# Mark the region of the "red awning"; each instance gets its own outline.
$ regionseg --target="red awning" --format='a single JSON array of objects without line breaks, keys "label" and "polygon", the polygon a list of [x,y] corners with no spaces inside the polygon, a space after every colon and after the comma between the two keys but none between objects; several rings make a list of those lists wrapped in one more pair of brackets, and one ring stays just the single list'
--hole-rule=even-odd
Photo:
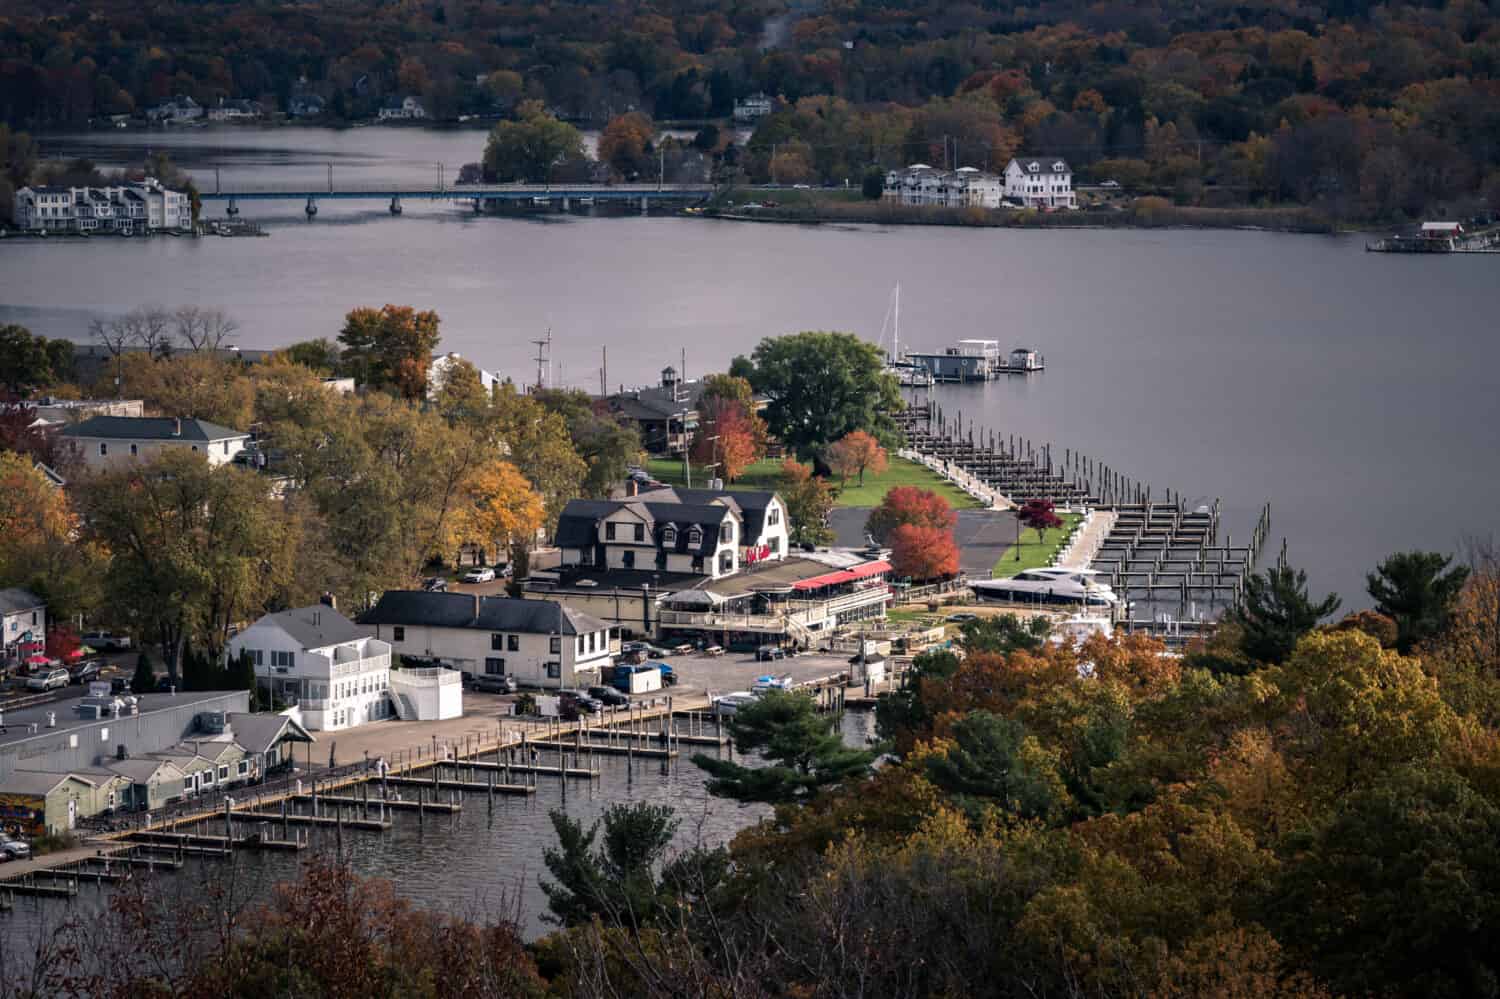
[{"label": "red awning", "polygon": [[844,570],[838,570],[796,582],[793,589],[800,591],[808,591],[838,584],[852,582],[889,572],[892,567],[887,561],[875,561]]}]

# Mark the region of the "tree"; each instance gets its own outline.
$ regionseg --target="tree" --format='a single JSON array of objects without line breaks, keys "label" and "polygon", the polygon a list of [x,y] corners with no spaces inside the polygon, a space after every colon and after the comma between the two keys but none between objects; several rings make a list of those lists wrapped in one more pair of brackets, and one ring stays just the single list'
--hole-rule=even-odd
[{"label": "tree", "polygon": [[788,457],[782,464],[778,490],[787,508],[789,536],[791,544],[814,545],[826,543],[834,537],[827,521],[834,502],[833,492],[827,481],[814,475],[811,466],[802,464]]},{"label": "tree", "polygon": [[901,407],[899,388],[893,376],[886,372],[879,348],[851,334],[832,332],[806,332],[762,340],[753,353],[753,366],[749,379],[755,390],[770,399],[764,417],[771,433],[805,460],[813,457],[830,443],[857,429],[888,438],[895,433],[891,415]]},{"label": "tree", "polygon": [[886,172],[878,167],[871,167],[865,171],[861,183],[861,190],[864,197],[870,200],[879,200],[883,195],[885,187]]},{"label": "tree", "polygon": [[[1016,512],[1016,518],[1020,523],[1037,531],[1039,544],[1045,541],[1045,531],[1062,527],[1064,522],[1056,515],[1053,501],[1045,499],[1030,499]],[[1019,546],[1015,558],[1020,559]]]},{"label": "tree", "polygon": [[597,156],[600,162],[607,164],[620,175],[628,180],[655,175],[657,166],[653,142],[655,127],[648,115],[638,111],[633,111],[613,118],[607,123],[599,138]]},{"label": "tree", "polygon": [[78,538],[79,522],[69,496],[35,468],[32,457],[0,450],[0,588],[16,586],[31,590],[47,602],[50,618],[65,621],[80,613],[92,611],[100,602],[100,580],[106,564],[106,553],[94,544],[83,542]]},{"label": "tree", "polygon": [[959,568],[959,553],[951,530],[903,524],[891,532],[888,538],[892,553],[891,563],[896,576],[925,581],[949,577],[957,573]]},{"label": "tree", "polygon": [[171,315],[174,338],[195,352],[215,352],[228,346],[230,341],[240,329],[239,323],[221,309],[190,305],[177,308]]},{"label": "tree", "polygon": [[548,410],[562,417],[576,453],[587,463],[588,471],[581,485],[582,496],[594,498],[607,496],[611,488],[625,477],[629,467],[640,460],[641,446],[638,431],[609,411],[607,404],[579,390],[545,389],[532,394]]},{"label": "tree", "polygon": [[582,138],[577,129],[548,114],[540,102],[526,101],[516,108],[516,120],[502,121],[490,132],[483,158],[485,180],[489,182],[527,181],[537,183],[549,182],[554,167],[568,160],[583,160],[585,156]]},{"label": "tree", "polygon": [[73,344],[66,340],[50,340],[43,336],[31,334],[27,328],[14,324],[0,325],[0,383],[12,393],[24,397],[36,390],[46,388],[71,377],[73,361]]},{"label": "tree", "polygon": [[1376,610],[1394,620],[1397,627],[1396,649],[1406,655],[1420,644],[1431,640],[1443,631],[1470,572],[1466,566],[1449,567],[1453,557],[1431,552],[1412,551],[1391,555],[1380,564],[1375,572],[1367,575],[1367,590],[1376,604]]},{"label": "tree", "polygon": [[417,311],[409,306],[388,305],[380,309],[358,308],[349,312],[338,340],[344,347],[342,364],[361,384],[374,388],[389,388],[405,399],[412,400],[424,398],[433,352],[440,340],[438,314],[433,311]]},{"label": "tree", "polygon": [[469,484],[470,499],[463,517],[460,535],[497,551],[511,552],[516,544],[529,545],[543,525],[545,514],[542,498],[514,465],[506,461],[494,461],[477,470]]},{"label": "tree", "polygon": [[291,361],[304,366],[325,377],[335,376],[339,371],[341,364],[341,352],[338,345],[324,337],[292,344],[281,352]]},{"label": "tree", "polygon": [[898,486],[889,490],[867,519],[865,530],[877,543],[888,543],[893,532],[897,527],[908,525],[951,532],[957,526],[957,516],[946,499],[937,493],[914,486]]},{"label": "tree", "polygon": [[876,753],[845,747],[833,718],[820,716],[812,698],[802,693],[772,690],[739,709],[726,724],[739,754],[761,753],[768,762],[765,767],[752,767],[698,753],[692,761],[711,776],[707,786],[711,794],[740,801],[755,801],[775,804],[804,802],[833,787],[867,778]]},{"label": "tree", "polygon": [[698,403],[699,420],[698,428],[691,447],[691,459],[700,466],[715,466],[719,475],[728,482],[736,481],[751,464],[763,457],[765,450],[765,425],[737,400],[716,396]]},{"label": "tree", "polygon": [[860,486],[864,485],[864,476],[867,470],[876,475],[882,474],[887,468],[887,456],[885,450],[873,436],[863,430],[854,430],[830,446],[828,454],[828,464],[841,477],[841,486],[849,475],[858,473]]},{"label": "tree", "polygon": [[131,693],[142,694],[154,692],[156,687],[156,678],[148,656],[145,652],[140,652],[137,657],[135,669],[130,682]]},{"label": "tree", "polygon": [[130,396],[141,398],[148,408],[164,416],[201,419],[232,428],[247,428],[254,418],[255,386],[239,365],[220,359],[211,353],[199,352],[156,358],[139,351],[126,356],[121,367],[124,389]]},{"label": "tree", "polygon": [[172,678],[177,679],[181,651],[194,639],[216,655],[227,641],[230,624],[259,615],[291,574],[297,555],[285,542],[284,513],[265,477],[227,465],[212,467],[201,454],[172,448],[150,462],[136,463],[84,479],[75,486],[86,538],[107,547],[112,556],[104,580],[109,606],[138,633],[155,635]]},{"label": "tree", "polygon": [[991,803],[1003,811],[1022,819],[1048,819],[1055,816],[1068,796],[1059,773],[1060,763],[1057,752],[1045,749],[1020,721],[1005,718],[986,711],[973,711],[963,717],[950,729],[951,743],[943,752],[926,757],[926,773],[933,783],[968,804]]},{"label": "tree", "polygon": [[481,423],[489,418],[490,394],[485,388],[478,368],[466,359],[450,356],[446,360],[432,395],[432,401],[438,412],[452,424],[467,422]]},{"label": "tree", "polygon": [[1251,658],[1266,664],[1279,664],[1289,656],[1300,638],[1337,610],[1342,601],[1334,594],[1315,602],[1308,595],[1306,573],[1283,563],[1262,573],[1255,573],[1248,577],[1241,602],[1226,617],[1241,626],[1243,633],[1243,650]]},{"label": "tree", "polygon": [[543,498],[545,513],[544,528],[549,532],[554,528],[564,506],[578,495],[589,472],[589,466],[574,448],[566,421],[557,413],[548,411],[536,397],[519,394],[512,383],[507,382],[495,390],[493,398],[494,427],[498,437],[508,448],[509,458]]},{"label": "tree", "polygon": [[963,648],[968,654],[987,653],[1005,656],[1016,651],[1034,652],[1040,649],[1050,632],[1050,621],[1041,615],[1024,620],[1013,614],[1000,614],[963,622],[960,626]]},{"label": "tree", "polygon": [[66,475],[80,462],[78,447],[71,441],[37,423],[35,407],[21,402],[0,403],[0,450],[24,455]]},{"label": "tree", "polygon": [[[664,900],[656,875],[679,823],[668,806],[640,803],[611,805],[586,831],[582,823],[555,809],[548,814],[558,838],[558,847],[544,850],[544,863],[555,881],[541,884],[551,911],[550,920],[566,927],[585,924],[597,916],[628,925],[649,924]],[[601,849],[594,845],[602,824],[605,835]]]}]

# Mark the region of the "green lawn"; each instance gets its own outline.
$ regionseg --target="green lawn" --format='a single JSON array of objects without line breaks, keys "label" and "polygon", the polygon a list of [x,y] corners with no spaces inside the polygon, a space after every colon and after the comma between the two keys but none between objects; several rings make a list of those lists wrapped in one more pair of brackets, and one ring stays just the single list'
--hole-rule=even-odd
[{"label": "green lawn", "polygon": [[[897,458],[891,458],[886,472],[879,475],[866,475],[864,485],[859,484],[857,478],[851,478],[838,496],[836,505],[840,507],[876,507],[890,489],[897,486],[913,485],[933,491],[945,497],[955,509],[977,508],[984,505],[944,480],[920,464]],[[777,488],[781,464],[780,460],[764,460],[751,466],[733,485],[739,488],[772,490]],[[684,484],[682,461],[669,459],[650,459],[645,468],[655,478],[670,485]],[[701,487],[707,482],[695,468],[693,476],[694,485]]]},{"label": "green lawn", "polygon": [[997,578],[1009,577],[1025,570],[1047,566],[1051,557],[1065,545],[1075,525],[1081,521],[1083,515],[1063,512],[1060,516],[1064,523],[1062,527],[1046,531],[1042,540],[1038,542],[1036,530],[1022,527],[1020,546],[1012,545],[995,565],[993,574]]}]

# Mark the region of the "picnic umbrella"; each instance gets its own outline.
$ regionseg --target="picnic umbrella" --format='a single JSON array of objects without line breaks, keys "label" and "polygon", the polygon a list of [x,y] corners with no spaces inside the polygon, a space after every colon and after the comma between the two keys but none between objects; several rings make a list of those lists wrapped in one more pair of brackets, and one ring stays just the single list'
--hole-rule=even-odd
[{"label": "picnic umbrella", "polygon": [[50,662],[47,656],[40,654],[33,654],[24,660],[27,665],[43,665]]},{"label": "picnic umbrella", "polygon": [[68,654],[68,659],[76,659],[95,654],[96,650],[86,645],[82,645]]}]

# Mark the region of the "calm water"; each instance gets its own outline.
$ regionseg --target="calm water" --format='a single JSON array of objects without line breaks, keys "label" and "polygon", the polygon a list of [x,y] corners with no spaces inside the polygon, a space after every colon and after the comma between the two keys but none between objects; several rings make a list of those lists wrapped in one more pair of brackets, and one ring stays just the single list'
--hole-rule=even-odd
[{"label": "calm water", "polygon": [[[689,376],[721,369],[764,336],[811,328],[843,329],[876,339],[893,285],[902,284],[902,343],[935,350],[960,337],[993,337],[1042,349],[1049,367],[1043,376],[939,391],[943,406],[985,426],[1082,451],[1134,478],[1199,499],[1223,498],[1234,535],[1244,538],[1260,503],[1273,505],[1273,545],[1288,537],[1291,560],[1353,605],[1363,601],[1363,573],[1385,554],[1405,547],[1456,550],[1465,536],[1495,529],[1500,469],[1493,457],[1500,353],[1491,318],[1500,302],[1500,256],[1406,257],[1363,253],[1364,240],[1245,232],[1017,231],[753,225],[662,217],[475,218],[460,205],[407,203],[404,217],[391,218],[382,203],[325,204],[311,223],[298,202],[244,203],[243,214],[268,225],[272,238],[0,243],[0,321],[22,322],[45,334],[83,337],[90,318],[146,303],[222,305],[243,322],[242,346],[264,347],[335,333],[351,307],[396,301],[439,310],[444,346],[522,382],[536,377],[529,339],[553,331],[553,382],[598,390],[605,348],[610,388],[647,383],[685,351]],[[366,128],[197,131],[183,134],[106,133],[48,139],[45,148],[117,163],[140,157],[147,142],[165,146],[204,178],[217,163],[224,174],[276,184],[358,169],[360,182],[425,179],[477,156],[483,132]]]},{"label": "calm water", "polygon": [[[710,797],[705,790],[703,772],[689,761],[694,747],[683,746],[683,755],[664,773],[660,761],[637,761],[631,778],[625,758],[597,755],[592,766],[603,774],[598,782],[570,781],[565,801],[557,780],[540,779],[536,795],[495,797],[492,810],[485,795],[467,795],[462,811],[452,818],[428,816],[420,826],[414,813],[393,813],[393,829],[384,833],[344,832],[344,852],[357,872],[391,880],[403,896],[422,906],[466,916],[513,912],[518,899],[527,936],[541,935],[551,928],[541,919],[547,904],[538,882],[546,874],[542,850],[557,843],[548,812],[560,808],[586,825],[599,818],[609,805],[621,802],[648,802],[672,807],[680,821],[673,849],[722,845],[740,829],[770,815],[769,806],[740,804]],[[36,931],[74,910],[64,901],[17,898],[13,912],[0,915],[0,946],[33,943]],[[273,884],[295,876],[300,861],[295,855],[246,853],[235,857],[243,897],[263,899]],[[200,881],[218,885],[226,874],[221,862],[190,862],[181,872],[163,875],[177,888]],[[861,746],[874,735],[874,713],[849,711],[842,717],[845,741]],[[334,850],[337,835],[326,828],[309,829],[314,846]],[[105,894],[88,885],[76,905],[99,905]],[[542,753],[542,764],[555,765],[555,755]],[[222,835],[222,825],[206,832]]]}]

